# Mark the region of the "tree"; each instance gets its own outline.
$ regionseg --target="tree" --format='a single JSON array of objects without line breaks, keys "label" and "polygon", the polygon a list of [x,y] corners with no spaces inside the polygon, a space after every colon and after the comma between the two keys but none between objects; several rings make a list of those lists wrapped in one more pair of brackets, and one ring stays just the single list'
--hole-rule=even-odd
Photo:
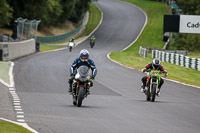
[{"label": "tree", "polygon": [[0,27],[4,26],[5,25],[9,25],[11,21],[12,17],[12,12],[13,10],[12,9],[8,4],[6,0],[0,0],[0,8],[1,6],[0,11],[0,21],[1,19],[0,23]]},{"label": "tree", "polygon": [[[78,22],[82,17],[84,13],[88,10],[90,0],[7,0],[7,1],[8,3],[13,9],[14,10],[12,20],[13,21],[20,17],[25,18],[31,20],[35,19],[40,20],[41,20],[40,28],[44,26],[45,25],[55,25],[55,24],[64,22],[66,19],[71,20],[74,22]],[[6,0],[2,0],[5,2]]]},{"label": "tree", "polygon": [[86,14],[87,9],[88,11],[89,5],[90,0],[77,0],[75,4],[75,13],[74,11],[70,18],[71,21],[78,22],[82,17],[85,12]]},{"label": "tree", "polygon": [[179,0],[177,1],[179,5],[185,14],[192,15],[199,15],[200,13],[200,5],[199,0]]},{"label": "tree", "polygon": [[59,18],[62,12],[62,8],[58,0],[28,0],[30,1],[24,0],[10,0],[10,5],[12,5],[15,12],[14,13],[14,20],[18,18],[19,17],[26,18],[30,20],[37,19],[42,21],[42,25],[51,25],[56,23],[58,18]]}]

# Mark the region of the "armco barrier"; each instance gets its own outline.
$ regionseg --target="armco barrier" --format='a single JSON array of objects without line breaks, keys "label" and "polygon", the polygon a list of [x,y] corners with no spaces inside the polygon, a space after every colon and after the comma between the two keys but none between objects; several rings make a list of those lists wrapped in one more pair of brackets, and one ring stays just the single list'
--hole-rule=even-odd
[{"label": "armco barrier", "polygon": [[74,36],[80,32],[83,27],[85,22],[86,22],[87,16],[87,12],[84,17],[80,26],[74,30],[70,32],[68,32],[64,34],[52,36],[43,37],[37,36],[37,42],[44,43],[53,43],[62,41],[66,40],[71,37]]},{"label": "armco barrier", "polygon": [[2,54],[0,55],[2,60],[5,61],[7,61],[19,58],[20,57],[21,57],[32,54],[36,52],[36,47],[34,38],[29,40],[18,42],[0,42],[0,49],[2,50]]},{"label": "armco barrier", "polygon": [[157,58],[161,60],[163,62],[169,62],[173,64],[179,65],[187,68],[198,69],[196,70],[200,71],[200,58],[190,58],[190,57],[179,54],[172,53],[161,51],[156,50],[152,50],[152,58]]}]

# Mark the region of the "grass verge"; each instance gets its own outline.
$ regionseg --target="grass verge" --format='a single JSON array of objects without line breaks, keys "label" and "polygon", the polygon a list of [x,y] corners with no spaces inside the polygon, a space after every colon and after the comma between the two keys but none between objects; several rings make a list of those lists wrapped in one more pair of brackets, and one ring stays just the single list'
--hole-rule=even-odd
[{"label": "grass verge", "polygon": [[[144,10],[148,17],[148,21],[146,26],[144,30],[139,38],[136,43],[135,43],[130,47],[126,50],[121,52],[114,52],[110,54],[110,57],[115,60],[121,63],[122,64],[133,68],[140,69],[145,68],[146,64],[152,61],[151,54],[146,58],[141,57],[138,55],[139,47],[139,46],[150,47],[154,47],[161,48],[164,46],[164,42],[162,42],[163,20],[163,16],[164,14],[168,14],[168,11],[166,5],[160,2],[153,1],[149,0],[123,0],[123,1],[131,3],[138,6]],[[197,79],[200,79],[200,72],[196,70],[179,66],[165,62],[161,62],[166,70],[168,70],[168,78],[182,82],[193,85],[200,86],[200,84]]]},{"label": "grass verge", "polygon": [[[88,22],[86,26],[86,29],[84,31],[78,38],[82,38],[89,35],[98,25],[100,23],[101,17],[101,12],[97,6],[95,4],[91,3],[90,2],[89,14],[89,18]],[[55,50],[56,49],[62,48],[64,47],[57,46],[53,46],[43,45],[44,44],[40,45],[40,51],[44,52],[45,51]],[[63,41],[58,43],[60,44],[64,43],[62,44],[69,42],[67,41]],[[75,39],[78,40],[80,39]]]},{"label": "grass verge", "polygon": [[90,3],[89,7],[90,5],[89,12],[89,16],[88,25],[87,23],[86,28],[83,34],[82,33],[80,37],[87,36],[97,27],[100,22],[101,18],[101,12],[97,6],[95,4],[91,3]]},{"label": "grass verge", "polygon": [[5,82],[9,84],[10,84],[9,73],[10,66],[10,62],[0,62],[0,78]]},{"label": "grass verge", "polygon": [[26,129],[21,126],[11,123],[3,121],[0,121],[0,133],[32,133],[32,132]]},{"label": "grass verge", "polygon": [[64,47],[57,46],[54,46],[44,45],[40,45],[40,51],[43,52],[53,50],[59,49]]}]

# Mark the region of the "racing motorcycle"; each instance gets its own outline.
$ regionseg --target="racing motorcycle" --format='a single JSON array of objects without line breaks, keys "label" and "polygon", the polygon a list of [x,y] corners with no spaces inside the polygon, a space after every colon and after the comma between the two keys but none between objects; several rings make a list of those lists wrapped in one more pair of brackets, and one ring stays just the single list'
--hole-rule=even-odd
[{"label": "racing motorcycle", "polygon": [[86,89],[89,89],[91,82],[89,81],[91,81],[90,77],[91,77],[89,74],[89,68],[86,66],[80,66],[77,70],[77,74],[76,74],[74,79],[73,82],[72,96],[73,100],[73,104],[76,106],[80,107],[82,104],[83,99],[87,97],[88,93],[87,92],[88,90]]},{"label": "racing motorcycle", "polygon": [[147,70],[147,78],[148,76],[147,80],[147,84],[146,86],[147,88],[145,92],[144,92],[146,96],[146,100],[149,101],[154,102],[157,95],[158,86],[160,83],[160,74],[163,74],[165,78],[166,76],[168,75],[158,70]]},{"label": "racing motorcycle", "polygon": [[93,48],[95,44],[95,41],[93,40],[91,40],[90,43],[91,48]]},{"label": "racing motorcycle", "polygon": [[69,42],[69,50],[71,53],[73,46],[74,48],[74,42]]}]

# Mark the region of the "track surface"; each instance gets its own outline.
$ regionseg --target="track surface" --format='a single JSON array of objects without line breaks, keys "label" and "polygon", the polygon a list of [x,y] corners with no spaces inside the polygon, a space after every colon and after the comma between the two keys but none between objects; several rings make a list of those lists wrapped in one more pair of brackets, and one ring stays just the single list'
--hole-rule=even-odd
[{"label": "track surface", "polygon": [[[155,103],[146,102],[144,95],[140,93],[141,78],[144,74],[136,70],[127,69],[112,62],[106,57],[109,52],[121,50],[127,46],[136,38],[144,24],[145,20],[144,14],[137,8],[126,3],[112,0],[99,0],[98,5],[102,10],[104,14],[103,23],[94,34],[96,38],[96,44],[93,50],[89,48],[89,40],[87,40],[74,49],[71,54],[67,49],[55,52],[43,53],[39,53],[16,61],[14,70],[16,87],[17,92],[20,97],[23,110],[25,113],[25,120],[31,127],[42,133],[129,133],[133,132],[138,133],[195,133],[199,133],[200,129],[200,89],[189,87],[178,84],[172,82],[166,81],[162,90],[161,97],[156,99]],[[93,88],[91,88],[91,95],[83,101],[83,107],[80,108],[72,106],[72,97],[67,93],[68,87],[69,68],[74,59],[79,55],[79,51],[84,48],[88,49],[90,53],[90,57],[94,60],[98,70],[98,74]]]}]

